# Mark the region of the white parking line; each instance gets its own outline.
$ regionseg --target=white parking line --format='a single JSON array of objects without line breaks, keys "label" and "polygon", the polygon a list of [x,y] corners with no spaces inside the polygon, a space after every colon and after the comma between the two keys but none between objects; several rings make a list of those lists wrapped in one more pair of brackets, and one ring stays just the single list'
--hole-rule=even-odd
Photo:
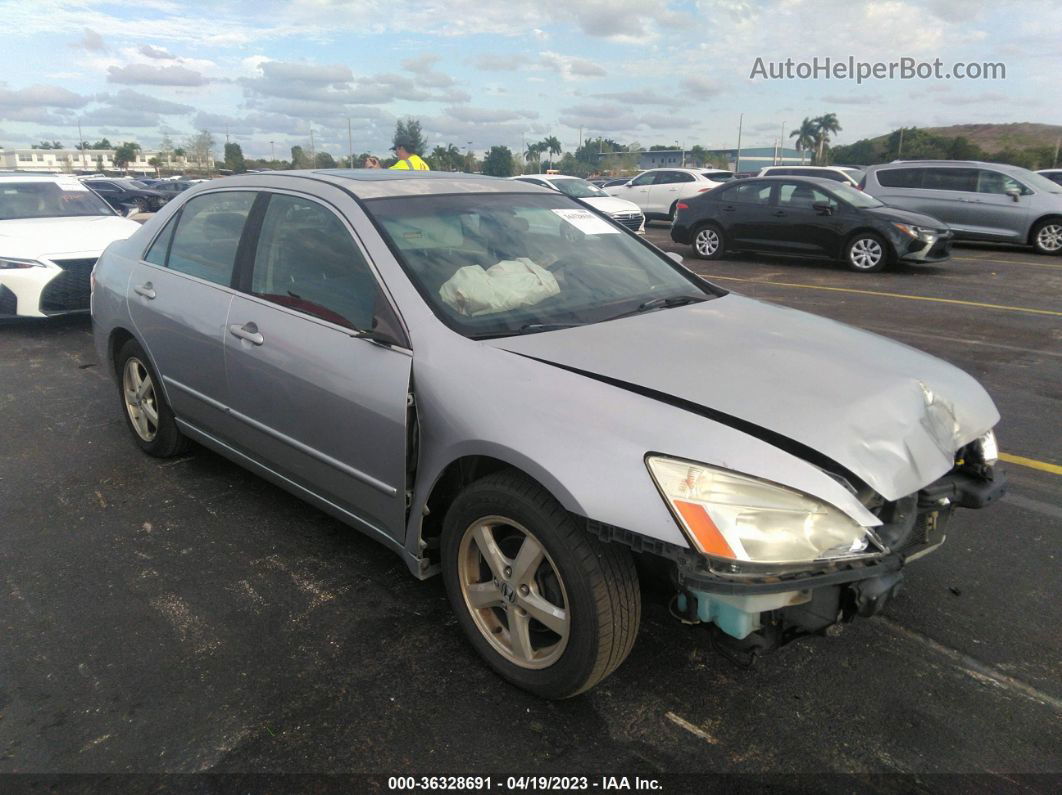
[{"label": "white parking line", "polygon": [[718,744],[718,740],[697,726],[682,718],[671,711],[665,713],[666,718],[681,728],[713,745]]},{"label": "white parking line", "polygon": [[986,347],[991,347],[1018,352],[1057,358],[1062,358],[1062,352],[1055,352],[976,340],[952,337],[934,333],[924,333],[890,327],[884,327],[861,324],[859,327],[879,333],[885,336],[895,335],[946,341]]}]

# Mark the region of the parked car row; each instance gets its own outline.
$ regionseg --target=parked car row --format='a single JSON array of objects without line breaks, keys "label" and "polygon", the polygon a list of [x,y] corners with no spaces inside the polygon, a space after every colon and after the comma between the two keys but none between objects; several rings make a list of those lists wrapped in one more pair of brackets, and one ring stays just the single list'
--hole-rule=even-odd
[{"label": "parked car row", "polygon": [[[700,278],[628,228],[604,219],[553,185],[433,172],[325,170],[236,176],[182,193],[125,240],[110,244],[96,266],[91,313],[99,361],[116,380],[116,403],[133,442],[146,454],[167,458],[197,441],[386,545],[421,579],[441,573],[457,623],[486,664],[507,680],[540,696],[563,699],[591,688],[623,663],[637,638],[641,610],[639,577],[655,577],[674,594],[674,612],[687,623],[715,624],[716,642],[741,655],[821,632],[838,621],[880,613],[900,587],[906,564],[939,547],[953,512],[994,502],[1005,490],[993,429],[1000,416],[985,390],[965,372],[915,350],[832,321],[736,295]],[[772,205],[842,219],[841,199],[871,216],[870,196],[832,181],[769,176],[734,184]],[[730,184],[682,201],[722,205]],[[925,223],[892,210],[876,223]]]},{"label": "parked car row", "polygon": [[579,178],[555,174],[530,174],[510,178],[512,179],[557,190],[574,199],[607,215],[615,221],[637,232],[644,234],[645,218],[640,207],[632,202],[611,196],[603,190],[587,181]]},{"label": "parked car row", "polygon": [[630,201],[639,206],[647,220],[673,220],[678,202],[718,187],[734,177],[733,172],[716,169],[680,168],[656,168],[647,170],[628,181],[603,189],[610,195]]}]

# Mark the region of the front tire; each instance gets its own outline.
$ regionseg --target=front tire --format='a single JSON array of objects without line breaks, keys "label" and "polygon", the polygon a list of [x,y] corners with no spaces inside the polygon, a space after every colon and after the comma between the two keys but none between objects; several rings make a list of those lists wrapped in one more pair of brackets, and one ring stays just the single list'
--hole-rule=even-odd
[{"label": "front tire", "polygon": [[694,255],[702,259],[711,260],[718,259],[723,256],[725,249],[725,243],[722,230],[714,224],[706,224],[696,229],[692,243]]},{"label": "front tire", "polygon": [[160,381],[142,347],[134,340],[130,339],[123,344],[116,359],[119,398],[124,418],[136,444],[145,452],[155,457],[166,458],[178,455],[188,449],[189,441],[178,429],[173,414],[160,387]]},{"label": "front tire", "polygon": [[1057,255],[1062,254],[1062,219],[1046,219],[1035,226],[1032,233],[1032,240],[1033,246],[1037,253],[1045,255]]},{"label": "front tire", "polygon": [[544,488],[517,472],[503,470],[473,483],[454,500],[444,520],[441,551],[444,581],[452,607],[467,638],[491,668],[508,681],[539,696],[554,699],[568,698],[592,687],[614,671],[629,654],[637,634],[641,608],[637,576],[630,553],[624,547],[603,543],[590,535]]},{"label": "front tire", "polygon": [[881,237],[872,233],[860,233],[853,237],[848,243],[845,250],[845,261],[849,268],[857,272],[866,273],[878,272],[884,269],[888,263],[889,256],[887,245]]}]

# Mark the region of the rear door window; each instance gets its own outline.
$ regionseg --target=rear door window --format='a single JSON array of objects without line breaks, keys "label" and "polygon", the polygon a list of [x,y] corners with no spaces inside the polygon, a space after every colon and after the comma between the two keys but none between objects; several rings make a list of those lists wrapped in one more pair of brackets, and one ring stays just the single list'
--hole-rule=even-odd
[{"label": "rear door window", "polygon": [[226,286],[231,284],[236,255],[243,229],[256,195],[254,192],[226,191],[203,195],[192,199],[182,208],[167,260],[167,268]]},{"label": "rear door window", "polygon": [[923,178],[925,169],[915,168],[896,168],[877,171],[875,175],[879,184],[884,187],[903,188],[923,188]]},{"label": "rear door window", "polygon": [[631,186],[645,186],[653,184],[659,172],[645,172],[631,181]]},{"label": "rear door window", "polygon": [[251,283],[251,293],[260,298],[348,328],[364,330],[371,329],[378,290],[376,279],[346,226],[331,210],[312,200],[274,193],[270,199],[259,235]]},{"label": "rear door window", "polygon": [[[773,183],[751,183],[745,182],[726,188],[724,192],[718,194],[721,201],[749,204],[766,205],[769,201]],[[715,190],[722,191],[722,187]]]},{"label": "rear door window", "polygon": [[928,190],[936,190],[958,192],[977,192],[977,181],[978,173],[977,169],[957,168],[927,168],[924,175],[922,187]]},{"label": "rear door window", "polygon": [[165,267],[171,239],[179,217],[179,214],[173,217],[155,240],[145,255],[144,260],[153,264]]}]

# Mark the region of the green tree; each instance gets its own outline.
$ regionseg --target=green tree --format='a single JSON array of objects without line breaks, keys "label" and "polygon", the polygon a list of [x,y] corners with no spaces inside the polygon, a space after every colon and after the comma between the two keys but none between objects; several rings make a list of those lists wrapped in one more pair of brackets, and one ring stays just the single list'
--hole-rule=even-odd
[{"label": "green tree", "polygon": [[427,142],[423,134],[420,120],[409,118],[397,121],[392,143],[396,145],[399,140],[405,140],[407,150],[422,157],[427,149]]},{"label": "green tree", "polygon": [[510,149],[505,146],[492,146],[483,161],[482,172],[486,175],[500,177],[507,177],[514,175],[514,168],[513,155]]},{"label": "green tree", "polygon": [[91,144],[84,142],[80,142],[74,147],[80,150],[110,149],[114,147],[106,137]]},{"label": "green tree", "polygon": [[816,145],[818,154],[816,160],[820,164],[825,164],[825,152],[830,140],[830,136],[842,130],[835,113],[827,113],[813,120],[816,131]]},{"label": "green tree", "polygon": [[539,165],[541,153],[545,150],[541,142],[527,144],[526,150],[523,154],[524,161],[529,165],[533,163],[536,171],[541,167]]},{"label": "green tree", "polygon": [[246,165],[241,146],[237,143],[226,143],[224,146],[224,158],[225,168],[230,170],[234,173],[241,173],[246,171]]},{"label": "green tree", "polygon": [[148,160],[148,164],[154,168],[157,176],[159,175],[163,162],[161,158],[157,156],[152,157]]},{"label": "green tree", "polygon": [[554,136],[549,136],[541,141],[540,146],[543,153],[548,152],[551,156],[550,162],[548,167],[552,167],[552,157],[562,153],[562,146],[558,139]]},{"label": "green tree", "polygon": [[55,150],[64,148],[59,141],[42,141],[38,144],[32,145],[31,148],[45,150]]},{"label": "green tree", "polygon": [[317,168],[334,168],[338,166],[333,156],[327,152],[316,152],[315,164]]},{"label": "green tree", "polygon": [[300,169],[309,167],[310,163],[309,157],[305,153],[303,147],[298,145],[291,146],[291,156],[292,168],[296,169]]},{"label": "green tree", "polygon": [[113,163],[118,169],[126,170],[129,164],[135,160],[137,153],[141,148],[139,144],[134,142],[124,142],[116,148],[113,158]]},{"label": "green tree", "polygon": [[790,138],[796,138],[795,144],[795,148],[801,152],[813,149],[816,145],[818,132],[816,124],[812,119],[805,117],[798,128],[793,130],[789,135]]}]

